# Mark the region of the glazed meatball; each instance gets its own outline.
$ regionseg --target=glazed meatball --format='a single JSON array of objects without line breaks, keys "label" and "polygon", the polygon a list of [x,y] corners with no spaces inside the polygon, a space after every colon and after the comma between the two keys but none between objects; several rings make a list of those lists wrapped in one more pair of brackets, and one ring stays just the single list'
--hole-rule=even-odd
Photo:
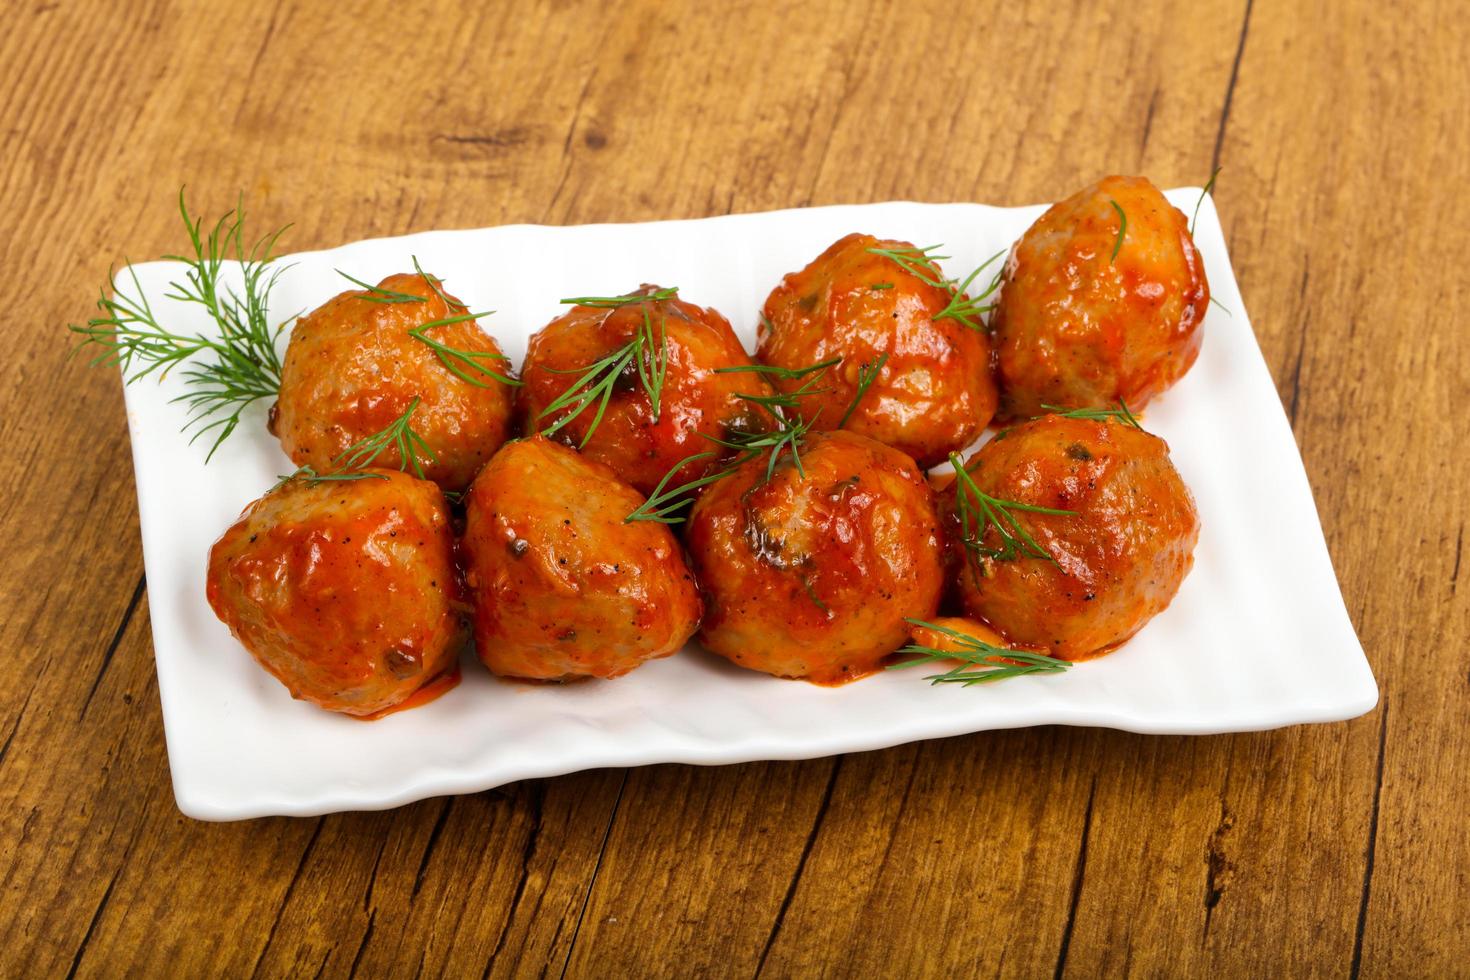
[{"label": "glazed meatball", "polygon": [[[1003,417],[1024,418],[1042,414],[1045,405],[1067,408],[1112,406],[1121,398],[1136,410],[1175,383],[1192,365],[1203,341],[1200,329],[1210,299],[1203,265],[1184,218],[1147,179],[1110,176],[1049,209],[1014,246],[1007,263],[999,302],[992,324]],[[1126,230],[1117,244],[1122,221],[1114,202],[1126,216]]]},{"label": "glazed meatball", "polygon": [[[667,472],[686,458],[706,451],[718,454],[679,469],[679,481],[698,479],[717,468],[723,450],[709,439],[727,439],[733,432],[766,430],[770,420],[764,411],[739,397],[740,393],[770,394],[766,381],[753,373],[720,371],[752,363],[727,322],[718,312],[683,301],[656,286],[644,285],[635,295],[651,298],[609,306],[578,305],[531,337],[523,370],[524,384],[516,403],[525,432],[545,432],[554,426],[553,438],[612,468],[621,479],[647,495]],[[575,387],[592,366],[634,343],[642,330],[655,338],[653,349],[623,360],[602,419],[597,421],[598,401],[594,399],[578,412],[576,403],[551,408],[562,395]],[[665,365],[657,411],[640,376],[638,359],[643,361],[645,371]],[[659,352],[661,338],[667,359],[647,357]],[[619,363],[615,361],[593,380],[593,385]]]},{"label": "glazed meatball", "polygon": [[478,656],[496,674],[524,679],[547,680],[620,676],[648,660],[672,655],[695,633],[702,605],[678,541],[664,523],[625,520],[645,499],[605,466],[539,435],[506,445],[481,472],[468,495],[463,554],[475,611],[475,637]]},{"label": "glazed meatball", "polygon": [[[1006,431],[987,444],[965,465],[974,489],[961,478],[947,488],[942,506],[960,557],[952,565],[965,612],[992,625],[1016,645],[1041,649],[1063,659],[1077,660],[1103,653],[1126,640],[1171,602],[1192,564],[1199,523],[1193,499],[1170,460],[1165,441],[1124,422],[1048,415]],[[1030,539],[1012,529],[1009,538],[982,515],[974,490],[995,500]],[[968,547],[953,515],[967,508],[973,519]],[[1049,514],[1005,506],[1009,502],[1069,512]]]},{"label": "glazed meatball", "polygon": [[[989,342],[973,316],[971,326],[952,317],[938,317],[951,302],[951,291],[936,284],[943,275],[911,272],[903,265],[869,249],[906,250],[921,255],[911,244],[852,233],[836,242],[802,271],[787,275],[766,300],[759,336],[757,356],[769,365],[799,369],[839,357],[842,361],[822,377],[823,393],[801,399],[800,412],[808,420],[820,413],[819,427],[835,428],[857,393],[863,371],[871,371],[885,353],[888,357],[843,428],[898,448],[927,468],[974,441],[990,420],[997,406],[997,391],[991,375]],[[772,384],[789,393],[804,384],[804,380],[774,378]]]},{"label": "glazed meatball", "polygon": [[938,522],[933,494],[913,460],[898,450],[853,433],[839,431],[807,436],[800,449],[800,471],[787,453],[767,481],[767,457],[754,458],[711,487],[693,506],[687,536],[691,559],[705,597],[707,615],[699,637],[707,648],[746,668],[822,683],[840,683],[872,673],[910,634],[904,617],[928,618],[936,611],[943,583]]},{"label": "glazed meatball", "polygon": [[436,485],[393,471],[369,469],[361,479],[325,482],[294,478],[256,500],[211,548],[205,593],[214,612],[262,666],[285,685],[294,697],[353,716],[370,716],[392,708],[427,686],[457,675],[457,655],[469,635],[454,563],[454,542],[444,497]]},{"label": "glazed meatball", "polygon": [[[383,430],[419,399],[409,424],[437,458],[422,461],[426,476],[449,490],[462,490],[510,434],[513,400],[511,385],[487,372],[510,380],[511,370],[495,340],[470,320],[428,327],[422,337],[471,356],[446,358],[459,373],[442,363],[431,345],[409,333],[433,322],[464,315],[466,309],[424,276],[403,274],[386,277],[373,292],[363,290],[344,292],[299,320],[292,331],[283,366],[280,392],[270,425],[293,462],[327,473],[333,460],[357,442]],[[397,449],[391,446],[376,460],[381,466],[396,467],[401,463]]]}]

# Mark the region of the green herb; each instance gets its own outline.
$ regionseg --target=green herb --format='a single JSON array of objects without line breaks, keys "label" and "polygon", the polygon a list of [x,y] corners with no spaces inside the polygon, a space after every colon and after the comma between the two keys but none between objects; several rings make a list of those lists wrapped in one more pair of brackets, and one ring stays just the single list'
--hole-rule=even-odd
[{"label": "green herb", "polygon": [[840,363],[842,358],[834,358],[801,368],[789,368],[760,364],[738,365],[713,369],[715,373],[758,373],[786,379],[795,379],[833,367]]},{"label": "green herb", "polygon": [[886,290],[894,288],[895,284],[892,282],[878,282],[870,284],[869,288],[873,290]]},{"label": "green herb", "polygon": [[686,466],[697,461],[717,457],[713,450],[690,455],[674,465],[661,479],[648,499],[625,518],[624,523],[643,520],[669,524],[682,522],[685,518],[677,512],[693,504],[695,498],[689,495],[690,491],[717,481],[733,472],[738,463],[726,468],[685,483],[671,490],[665,490],[674,476]]},{"label": "green herb", "polygon": [[1115,243],[1110,259],[1110,265],[1115,260],[1121,248],[1126,234],[1127,224],[1127,217],[1122,207],[1113,199],[1109,197],[1109,202],[1120,218],[1120,225]]},{"label": "green herb", "polygon": [[[1109,418],[1117,419],[1142,431],[1142,426],[1120,397],[1117,408],[1081,408],[1068,410],[1061,406],[1048,405],[1044,403],[1040,406],[1049,413],[1068,418],[1098,420]],[[1044,417],[1034,415],[1033,419]]]},{"label": "green herb", "polygon": [[[757,395],[738,393],[737,398],[763,407],[780,422],[781,416],[777,409],[797,409],[802,398],[821,393],[828,393],[833,389],[817,386],[824,377],[827,369],[841,363],[841,357],[816,364],[809,368],[792,370],[785,374],[786,369],[774,369],[759,372],[792,379],[806,377],[802,385],[792,392],[776,392],[770,395]],[[766,366],[751,365],[748,369],[759,371]]]},{"label": "green herb", "polygon": [[[747,365],[717,370],[767,373],[782,377],[811,377],[795,392],[768,396],[740,394],[736,397],[763,407],[775,421],[775,429],[763,432],[743,432],[721,439],[705,435],[705,439],[735,453],[730,463],[722,469],[668,490],[668,485],[676,474],[692,462],[717,456],[715,452],[703,452],[687,457],[674,465],[663,477],[647,500],[625,518],[625,522],[645,520],[677,524],[686,518],[678,512],[693,503],[692,491],[728,477],[745,464],[764,455],[767,459],[764,480],[769,481],[782,457],[789,452],[800,478],[806,478],[799,451],[802,442],[813,429],[821,414],[820,410],[809,418],[789,417],[786,410],[796,408],[802,397],[830,390],[816,387],[826,370],[842,362],[838,358],[800,369],[777,368],[765,365]],[[842,417],[845,422],[887,359],[884,355],[860,373],[859,390]]]},{"label": "green herb", "polygon": [[873,247],[865,249],[868,253],[886,258],[898,265],[905,271],[931,286],[945,289],[950,280],[945,280],[935,263],[940,260],[947,260],[951,256],[931,254],[943,246],[939,244],[921,247],[909,246],[893,249]]},{"label": "green herb", "polygon": [[365,301],[386,304],[419,303],[426,301],[426,297],[389,290],[356,278],[337,268],[336,273],[367,292],[359,298]]},{"label": "green herb", "polygon": [[[284,268],[269,270],[274,247],[285,227],[246,246],[242,206],[229,211],[205,234],[201,222],[189,214],[182,188],[178,206],[192,246],[193,256],[164,256],[187,265],[184,281],[171,281],[167,298],[202,305],[219,328],[218,338],[172,332],[161,325],[153,312],[134,269],[128,270],[136,295],[130,297],[119,288],[111,299],[103,289],[96,306],[100,312],[83,325],[71,324],[68,329],[82,338],[79,348],[95,344],[103,349],[91,364],[120,365],[129,384],[157,371],[160,376],[202,354],[209,359],[190,363],[181,375],[191,390],[171,400],[189,406],[184,430],[195,429],[191,442],[208,432],[215,433],[208,460],[236,427],[245,408],[257,400],[276,396],[280,385],[281,362],[274,343],[281,326],[269,326],[269,296]],[[220,283],[220,272],[228,254],[241,264],[243,294]]]},{"label": "green herb", "polygon": [[1002,269],[998,269],[987,288],[973,299],[966,297],[966,292],[978,274],[1008,251],[1003,249],[978,266],[959,286],[950,286],[951,298],[946,308],[934,316],[935,320],[947,318],[953,319],[972,329],[980,330],[984,328],[979,318],[994,309],[995,303],[982,303],[992,295],[1000,284]]},{"label": "green herb", "polygon": [[276,487],[299,477],[314,485],[325,482],[353,481],[363,479],[387,479],[380,474],[360,472],[374,464],[378,457],[391,447],[397,450],[399,457],[399,470],[404,471],[411,465],[418,479],[428,479],[419,460],[420,454],[432,463],[437,461],[437,456],[422,437],[410,427],[410,418],[421,402],[416,396],[404,412],[384,429],[353,444],[331,461],[331,470],[325,474],[319,473],[309,465],[281,478]]},{"label": "green herb", "polygon": [[803,576],[801,580],[804,590],[807,596],[821,611],[830,615],[830,608],[817,594],[809,576]]},{"label": "green herb", "polygon": [[937,244],[921,248],[907,247],[894,249],[868,248],[868,253],[886,257],[928,285],[945,290],[949,296],[949,301],[945,308],[933,316],[934,320],[953,319],[967,327],[977,330],[985,329],[980,317],[993,310],[995,303],[982,303],[993,294],[1001,279],[999,269],[985,291],[976,297],[970,299],[965,293],[981,271],[1007,253],[1003,249],[979,265],[962,281],[944,278],[936,263],[950,256],[931,254],[942,245]]},{"label": "green herb", "polygon": [[657,290],[651,293],[633,293],[612,297],[577,297],[560,299],[560,303],[566,305],[577,305],[598,308],[615,308],[650,301],[662,301],[675,297],[678,292],[678,287]]},{"label": "green herb", "polygon": [[959,644],[959,650],[942,650],[936,647],[912,643],[900,649],[898,653],[919,655],[914,659],[886,667],[891,670],[945,661],[960,660],[961,664],[946,672],[925,677],[934,684],[956,683],[966,686],[997,681],[1033,673],[1062,673],[1072,666],[1067,661],[1027,651],[1015,650],[990,644],[971,635],[943,626],[915,619],[905,619],[908,623],[943,634]]},{"label": "green herb", "polygon": [[1221,303],[1212,295],[1210,298],[1211,303],[1219,308],[1229,317],[1233,318],[1233,315],[1230,310]]},{"label": "green herb", "polygon": [[[436,357],[445,368],[462,380],[477,387],[487,388],[491,385],[483,378],[489,378],[509,386],[518,387],[524,383],[508,375],[493,371],[483,361],[509,361],[508,357],[500,352],[456,348],[446,345],[427,336],[428,330],[490,315],[493,311],[483,313],[466,313],[431,321],[408,331],[409,335],[430,347]],[[471,376],[470,371],[476,372],[480,377]]]},{"label": "green herb", "polygon": [[[642,323],[631,341],[588,366],[567,371],[546,368],[553,373],[581,373],[576,381],[537,415],[537,421],[564,409],[569,411],[540,432],[544,435],[552,435],[568,424],[596,402],[595,415],[578,448],[584,448],[604,417],[617,380],[630,365],[634,365],[641,386],[649,399],[655,422],[660,415],[662,390],[668,366],[667,338],[663,317],[656,337],[648,308],[645,304]],[[620,297],[615,299],[633,302],[664,300],[678,291],[676,287],[630,298]],[[601,304],[605,309],[629,304],[624,302],[613,303],[610,298]],[[600,305],[583,298],[571,302],[591,306]]]},{"label": "green herb", "polygon": [[886,363],[888,357],[888,353],[884,353],[871,365],[864,364],[859,373],[859,380],[856,393],[838,424],[837,428],[842,430]]},{"label": "green herb", "polygon": [[442,289],[443,280],[429,274],[423,270],[416,256],[411,256],[411,260],[416,273],[423,279],[430,289],[441,301],[449,312],[453,313],[456,309],[462,311],[468,311],[468,307],[448,296]]},{"label": "green herb", "polygon": [[1217,166],[1213,171],[1209,179],[1204,187],[1198,200],[1192,217],[1188,227],[1189,232],[1192,235],[1201,205],[1206,196],[1211,195],[1218,175],[1221,168]]},{"label": "green herb", "polygon": [[764,480],[768,482],[774,474],[775,467],[785,453],[790,451],[795,466],[801,478],[806,478],[800,457],[800,442],[810,433],[821,413],[820,409],[809,418],[788,418],[782,414],[775,414],[777,425],[775,429],[766,432],[738,433],[725,440],[704,436],[708,440],[727,448],[736,450],[739,454],[731,470],[763,453],[767,453],[767,465]]},{"label": "green herb", "polygon": [[[957,453],[949,453],[949,460],[956,472],[956,501],[962,529],[962,540],[972,559],[981,556],[1000,561],[1010,561],[1022,556],[1041,559],[1055,563],[1054,559],[1015,518],[1012,511],[1068,516],[1072,511],[1042,507],[993,497],[980,490]],[[1004,544],[998,548],[983,546],[981,542],[987,529],[993,527]]]}]

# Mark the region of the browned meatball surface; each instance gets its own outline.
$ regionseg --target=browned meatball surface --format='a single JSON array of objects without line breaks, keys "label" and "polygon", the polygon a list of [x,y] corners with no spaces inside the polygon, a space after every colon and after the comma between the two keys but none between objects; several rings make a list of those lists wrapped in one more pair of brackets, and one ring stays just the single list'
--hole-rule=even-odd
[{"label": "browned meatball surface", "polygon": [[[432,326],[424,325],[466,314],[465,308],[415,273],[384,278],[375,292],[360,290],[342,293],[298,321],[292,331],[283,366],[281,387],[271,426],[294,463],[328,473],[332,460],[358,441],[382,431],[419,399],[409,424],[438,459],[422,461],[426,476],[449,490],[462,490],[510,434],[513,400],[512,387],[487,372],[511,379],[511,369],[495,340],[471,320]],[[428,340],[468,355],[468,359],[444,354],[459,374],[440,361],[433,346],[409,332],[421,329]],[[400,465],[398,450],[391,446],[375,461],[384,467]],[[394,296],[424,298],[397,302],[381,301]]]},{"label": "browned meatball surface", "polygon": [[[651,493],[665,473],[688,457],[705,452],[726,453],[709,439],[726,439],[732,432],[765,430],[769,416],[738,396],[742,393],[769,394],[767,383],[756,374],[719,370],[752,363],[724,316],[674,297],[652,298],[673,291],[646,284],[635,295],[651,297],[614,306],[578,305],[554,320],[530,339],[517,406],[524,432],[542,432],[560,424],[551,437],[612,468],[620,478],[643,493]],[[600,422],[597,417],[600,400],[552,408],[559,398],[582,382],[589,368],[634,344],[642,331],[653,337],[653,344],[611,363],[583,389],[611,377],[611,392]],[[679,482],[703,476],[719,467],[716,455],[681,468]],[[641,361],[645,375],[657,373],[663,364],[657,411],[638,369]]]},{"label": "browned meatball surface", "polygon": [[706,600],[706,618],[699,637],[706,647],[742,666],[779,676],[838,684],[878,670],[883,658],[905,642],[910,631],[904,617],[929,618],[936,611],[943,582],[938,521],[933,494],[913,460],[901,452],[862,436],[841,431],[811,435],[802,442],[800,472],[787,454],[767,482],[767,458],[753,459],[711,487],[692,508],[687,537],[690,556]]},{"label": "browned meatball surface", "polygon": [[618,479],[611,469],[541,436],[508,443],[483,470],[468,494],[463,556],[475,608],[475,636],[478,656],[495,674],[541,680],[621,676],[647,660],[671,655],[691,637],[700,621],[701,602],[678,541],[665,524],[624,520],[645,498]]},{"label": "browned meatball surface", "polygon": [[253,503],[210,549],[206,594],[213,611],[263,667],[285,685],[295,697],[350,715],[369,716],[393,707],[451,670],[468,635],[454,560],[454,542],[443,494],[437,486],[394,471],[367,470],[363,479],[315,483],[301,478],[289,481]]},{"label": "browned meatball surface", "polygon": [[[1077,419],[1049,415],[1003,432],[979,451],[965,466],[976,491],[993,499],[1002,523],[1008,513],[1041,552],[1032,551],[1014,529],[1010,541],[982,514],[983,508],[963,479],[945,489],[942,506],[961,557],[952,565],[965,612],[984,620],[1016,644],[1042,649],[1067,660],[1084,659],[1116,647],[1169,605],[1191,567],[1200,526],[1192,496],[1172,464],[1165,441],[1121,421]],[[955,501],[961,493],[972,516],[969,548],[963,543]],[[1027,512],[1009,502],[1070,512],[1064,515]]]},{"label": "browned meatball surface", "polygon": [[[1136,410],[1177,381],[1193,365],[1203,340],[1200,330],[1210,299],[1202,261],[1189,232],[1187,220],[1148,179],[1112,176],[1051,207],[1014,246],[1006,266],[1001,296],[992,324],[1003,417],[1022,418],[1041,414],[1044,404],[1066,408],[1113,406],[1121,398]],[[1121,246],[1117,241],[1124,222],[1114,204],[1127,216]]]},{"label": "browned meatball surface", "polygon": [[[819,414],[818,427],[835,428],[857,393],[864,370],[871,372],[885,354],[886,360],[843,428],[900,449],[927,468],[943,460],[948,452],[964,448],[980,435],[997,407],[997,391],[991,375],[989,343],[975,316],[969,324],[941,314],[950,305],[952,293],[940,285],[942,275],[934,264],[932,273],[908,271],[902,264],[869,249],[906,250],[921,255],[911,244],[852,233],[836,242],[801,271],[787,275],[766,300],[756,353],[768,365],[799,369],[839,357],[842,361],[822,377],[823,392],[801,400],[800,413],[809,419]],[[773,385],[789,393],[802,385],[803,379],[772,378]]]}]

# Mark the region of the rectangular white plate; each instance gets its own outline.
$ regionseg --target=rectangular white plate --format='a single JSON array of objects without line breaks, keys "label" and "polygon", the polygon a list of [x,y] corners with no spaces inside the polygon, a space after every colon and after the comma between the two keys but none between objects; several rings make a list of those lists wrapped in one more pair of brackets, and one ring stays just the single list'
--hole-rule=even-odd
[{"label": "rectangular white plate", "polygon": [[[1173,604],[1119,651],[1058,676],[1025,677],[977,688],[932,687],[919,672],[888,672],[835,690],[744,671],[694,647],[621,678],[560,687],[499,683],[467,655],[462,685],[434,703],[366,725],[297,701],[255,664],[211,613],[204,592],[207,548],[244,507],[292,467],[264,426],[267,404],[257,404],[207,467],[204,444],[180,435],[182,380],[146,381],[126,388],[159,685],[175,794],[185,815],[212,820],[386,808],[434,795],[473,792],[513,781],[597,767],[807,758],[984,730],[1048,724],[1110,727],[1148,733],[1213,733],[1348,719],[1374,707],[1378,690],[1342,602],[1300,456],[1238,292],[1213,203],[1205,200],[1195,233],[1214,295],[1232,315],[1211,306],[1201,355],[1188,377],[1148,407],[1145,425],[1168,440],[1174,461],[1196,496],[1203,526],[1194,567]],[[1017,239],[1045,207],[883,203],[639,224],[568,227],[521,226],[421,233],[293,256],[272,300],[280,314],[307,311],[349,286],[334,268],[368,281],[408,269],[413,254],[472,308],[499,311],[484,323],[519,365],[528,337],[560,312],[560,297],[623,293],[645,282],[679,286],[684,299],[724,312],[751,349],[758,310],[771,287],[852,230],[924,244],[944,242],[950,275],[966,271]],[[163,298],[180,265],[159,261],[133,266],[161,322],[183,331],[214,329],[200,309]],[[1168,193],[1175,205],[1191,212],[1200,192],[1190,187]]]}]

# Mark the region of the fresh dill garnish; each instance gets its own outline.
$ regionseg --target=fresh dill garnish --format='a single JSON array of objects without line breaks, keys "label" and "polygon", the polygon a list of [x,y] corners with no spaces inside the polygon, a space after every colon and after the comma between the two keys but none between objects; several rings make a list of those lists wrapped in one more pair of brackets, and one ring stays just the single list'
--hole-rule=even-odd
[{"label": "fresh dill garnish", "polygon": [[817,594],[809,576],[803,576],[801,580],[803,588],[808,598],[824,613],[830,615],[830,608]]},{"label": "fresh dill garnish", "polygon": [[1193,215],[1188,226],[1188,231],[1192,235],[1198,216],[1199,211],[1203,201],[1206,197],[1211,195],[1218,175],[1221,169],[1218,165],[1213,171],[1209,179],[1202,189],[1200,196],[1197,201]]},{"label": "fresh dill garnish", "polygon": [[[1098,420],[1113,418],[1142,431],[1142,426],[1127,406],[1125,401],[1120,398],[1116,408],[1079,408],[1069,410],[1062,406],[1056,406],[1043,403],[1041,407],[1049,413],[1066,418]],[[1032,416],[1033,420],[1045,416]]]},{"label": "fresh dill garnish", "polygon": [[[692,462],[718,456],[715,452],[698,453],[679,461],[665,474],[646,501],[625,518],[625,522],[647,520],[670,524],[683,522],[686,517],[678,512],[694,502],[691,492],[732,475],[743,465],[764,455],[766,460],[765,482],[773,477],[777,465],[788,452],[800,477],[806,479],[800,455],[802,441],[811,433],[821,415],[821,409],[806,419],[795,411],[801,398],[830,390],[818,387],[826,371],[840,363],[838,358],[800,369],[778,368],[766,365],[745,365],[717,370],[728,372],[745,371],[790,378],[807,377],[806,381],[795,392],[773,395],[737,394],[738,398],[761,406],[774,420],[775,428],[767,431],[734,433],[723,439],[701,434],[705,439],[736,454],[724,468],[668,490],[668,485],[676,474]],[[859,390],[842,417],[845,422],[876,377],[886,359],[886,354],[860,372]]]},{"label": "fresh dill garnish", "polygon": [[892,282],[876,282],[870,284],[869,288],[873,290],[886,290],[894,288],[895,284]]},{"label": "fresh dill garnish", "polygon": [[[195,429],[191,443],[209,431],[215,434],[206,462],[237,426],[245,408],[259,399],[274,397],[280,388],[281,360],[274,343],[281,326],[269,326],[269,295],[285,268],[270,269],[274,247],[285,227],[246,246],[242,205],[225,213],[206,234],[200,218],[191,217],[181,188],[178,206],[192,246],[193,257],[170,255],[164,257],[187,265],[183,281],[172,281],[166,298],[202,305],[220,330],[218,338],[176,333],[162,326],[153,312],[134,269],[128,269],[137,296],[130,297],[118,288],[111,299],[103,289],[96,306],[100,312],[83,325],[71,324],[68,329],[82,338],[79,348],[94,344],[104,349],[91,364],[120,365],[129,384],[158,371],[160,376],[200,354],[211,358],[190,363],[181,374],[190,390],[172,400],[189,406],[184,430]],[[220,274],[228,253],[241,267],[243,293],[221,283]]]},{"label": "fresh dill garnish", "polygon": [[389,290],[380,286],[371,284],[357,278],[339,269],[335,269],[338,275],[346,279],[367,293],[357,298],[370,302],[386,304],[418,303],[425,302],[427,297]]},{"label": "fresh dill garnish", "polygon": [[1210,298],[1210,302],[1219,308],[1229,317],[1233,318],[1233,315],[1231,311],[1221,303],[1212,295]]},{"label": "fresh dill garnish", "polygon": [[837,426],[838,430],[844,428],[846,424],[886,363],[888,357],[888,353],[883,353],[872,365],[864,364],[859,373],[859,380],[855,394],[848,406]]},{"label": "fresh dill garnish", "polygon": [[944,635],[957,643],[960,649],[950,650],[911,642],[896,652],[902,654],[917,654],[916,658],[888,666],[889,670],[908,668],[916,665],[958,660],[959,665],[943,673],[925,677],[934,684],[957,683],[967,687],[1035,673],[1061,673],[1072,667],[1070,662],[1041,654],[993,645],[969,634],[941,625],[910,618],[906,622]]},{"label": "fresh dill garnish", "polygon": [[774,429],[764,432],[745,432],[733,434],[727,439],[704,436],[707,440],[726,448],[735,450],[739,454],[729,470],[732,471],[740,465],[765,453],[768,457],[764,481],[768,482],[773,477],[776,466],[784,454],[789,451],[794,465],[800,477],[806,479],[800,456],[800,444],[813,428],[821,414],[819,410],[808,418],[799,417],[789,418],[784,413],[772,412],[778,424]]},{"label": "fresh dill garnish", "polygon": [[632,339],[599,360],[583,367],[569,370],[544,369],[552,373],[563,374],[581,373],[577,380],[537,414],[537,421],[564,409],[569,410],[541,431],[542,435],[552,436],[596,402],[595,414],[578,447],[584,448],[602,421],[618,380],[630,366],[634,367],[641,386],[648,398],[655,422],[660,417],[662,392],[668,365],[667,339],[664,319],[661,314],[659,330],[655,333],[648,304],[670,298],[678,292],[676,287],[650,293],[611,298],[581,298],[561,302],[610,309],[643,302],[642,322]]},{"label": "fresh dill garnish", "polygon": [[[456,348],[446,345],[427,336],[426,331],[438,327],[442,327],[488,315],[487,313],[465,313],[428,322],[408,331],[409,335],[430,347],[436,357],[445,368],[462,380],[477,387],[487,388],[491,385],[482,378],[489,378],[509,386],[518,387],[524,383],[520,380],[490,369],[482,361],[509,361],[508,356],[498,352]],[[482,376],[477,379],[468,372],[473,371]]]},{"label": "fresh dill garnish", "polygon": [[678,287],[671,287],[657,290],[651,293],[633,293],[610,297],[597,297],[593,296],[564,298],[559,301],[562,305],[577,305],[598,308],[615,308],[650,301],[662,301],[675,297],[678,292]]},{"label": "fresh dill garnish", "polygon": [[794,379],[825,370],[839,364],[843,358],[837,357],[802,368],[790,368],[761,364],[747,364],[716,368],[713,373],[758,373],[786,379]]},{"label": "fresh dill garnish", "polygon": [[984,303],[995,291],[1000,283],[1002,270],[998,270],[985,290],[973,298],[967,298],[966,292],[979,273],[1005,254],[1008,250],[1001,250],[981,264],[957,286],[950,284],[951,299],[945,309],[935,315],[933,319],[952,318],[972,329],[980,330],[984,328],[979,318],[994,309],[995,303]]},{"label": "fresh dill garnish", "polygon": [[[510,386],[520,386],[522,382],[504,373],[491,370],[484,361],[509,361],[507,356],[498,352],[457,348],[445,344],[426,335],[428,330],[491,315],[494,311],[470,313],[464,304],[450,298],[441,288],[442,280],[425,272],[415,256],[411,256],[413,267],[433,295],[437,296],[451,315],[424,323],[408,331],[408,335],[428,346],[442,365],[453,374],[467,383],[480,388],[490,388],[489,379]],[[334,271],[369,292],[360,299],[384,304],[427,303],[428,297],[386,289],[380,285],[374,286],[339,270]]]},{"label": "fresh dill garnish", "polygon": [[953,319],[970,329],[983,330],[984,326],[980,318],[994,308],[994,303],[984,303],[998,287],[1001,277],[997,274],[983,293],[973,298],[967,296],[966,291],[981,272],[1006,253],[1004,249],[984,261],[962,280],[948,279],[943,276],[936,263],[951,256],[931,254],[942,246],[937,244],[920,248],[912,246],[892,249],[872,247],[865,250],[869,253],[887,258],[928,285],[944,290],[949,296],[949,301],[944,309],[934,315],[932,320]]},{"label": "fresh dill garnish", "polygon": [[744,401],[761,406],[777,420],[781,420],[779,409],[798,409],[802,398],[817,394],[829,393],[832,389],[827,387],[817,387],[825,376],[828,369],[841,363],[841,357],[821,362],[804,369],[771,368],[764,365],[752,365],[720,370],[730,372],[748,370],[789,379],[805,378],[802,385],[794,391],[788,392],[777,391],[769,395],[756,395],[745,393],[737,393],[736,397]]},{"label": "fresh dill garnish", "polygon": [[350,446],[331,461],[329,473],[318,473],[310,464],[280,478],[276,488],[298,477],[312,484],[369,479],[387,479],[380,474],[360,472],[374,464],[378,457],[390,448],[396,449],[399,455],[399,469],[406,472],[410,465],[418,479],[427,479],[419,459],[421,455],[432,463],[437,462],[437,456],[424,439],[410,427],[410,420],[421,401],[416,396],[404,412],[382,430],[366,437]]},{"label": "fresh dill garnish", "polygon": [[937,268],[936,261],[947,260],[951,256],[932,254],[943,245],[941,243],[922,247],[910,246],[895,248],[870,247],[865,250],[869,253],[889,259],[905,271],[931,286],[938,288],[945,288],[947,282]]},{"label": "fresh dill garnish", "polygon": [[1125,237],[1128,223],[1126,214],[1121,206],[1115,199],[1109,198],[1109,203],[1119,216],[1120,224],[1113,250],[1110,259],[1110,266],[1119,253]]},{"label": "fresh dill garnish", "polygon": [[410,258],[416,273],[423,279],[430,289],[441,301],[451,314],[456,310],[468,312],[468,307],[464,304],[453,299],[441,289],[443,280],[424,271],[415,255]]},{"label": "fresh dill garnish", "polygon": [[[1036,558],[1056,563],[1054,559],[1015,518],[1012,511],[1057,515],[1071,515],[1072,511],[1044,507],[992,497],[979,489],[957,453],[949,453],[949,460],[956,473],[956,504],[961,523],[962,540],[972,559],[984,557],[999,561],[1010,561],[1022,556]],[[981,543],[987,529],[993,527],[1002,541],[1002,547],[988,547]]]},{"label": "fresh dill garnish", "polygon": [[661,479],[647,499],[624,519],[624,523],[645,520],[668,524],[683,522],[685,518],[677,512],[693,504],[695,498],[690,495],[690,491],[722,479],[734,471],[738,463],[687,482],[671,490],[666,489],[673,477],[687,465],[705,459],[715,458],[718,454],[711,450],[691,455],[675,464]]}]

